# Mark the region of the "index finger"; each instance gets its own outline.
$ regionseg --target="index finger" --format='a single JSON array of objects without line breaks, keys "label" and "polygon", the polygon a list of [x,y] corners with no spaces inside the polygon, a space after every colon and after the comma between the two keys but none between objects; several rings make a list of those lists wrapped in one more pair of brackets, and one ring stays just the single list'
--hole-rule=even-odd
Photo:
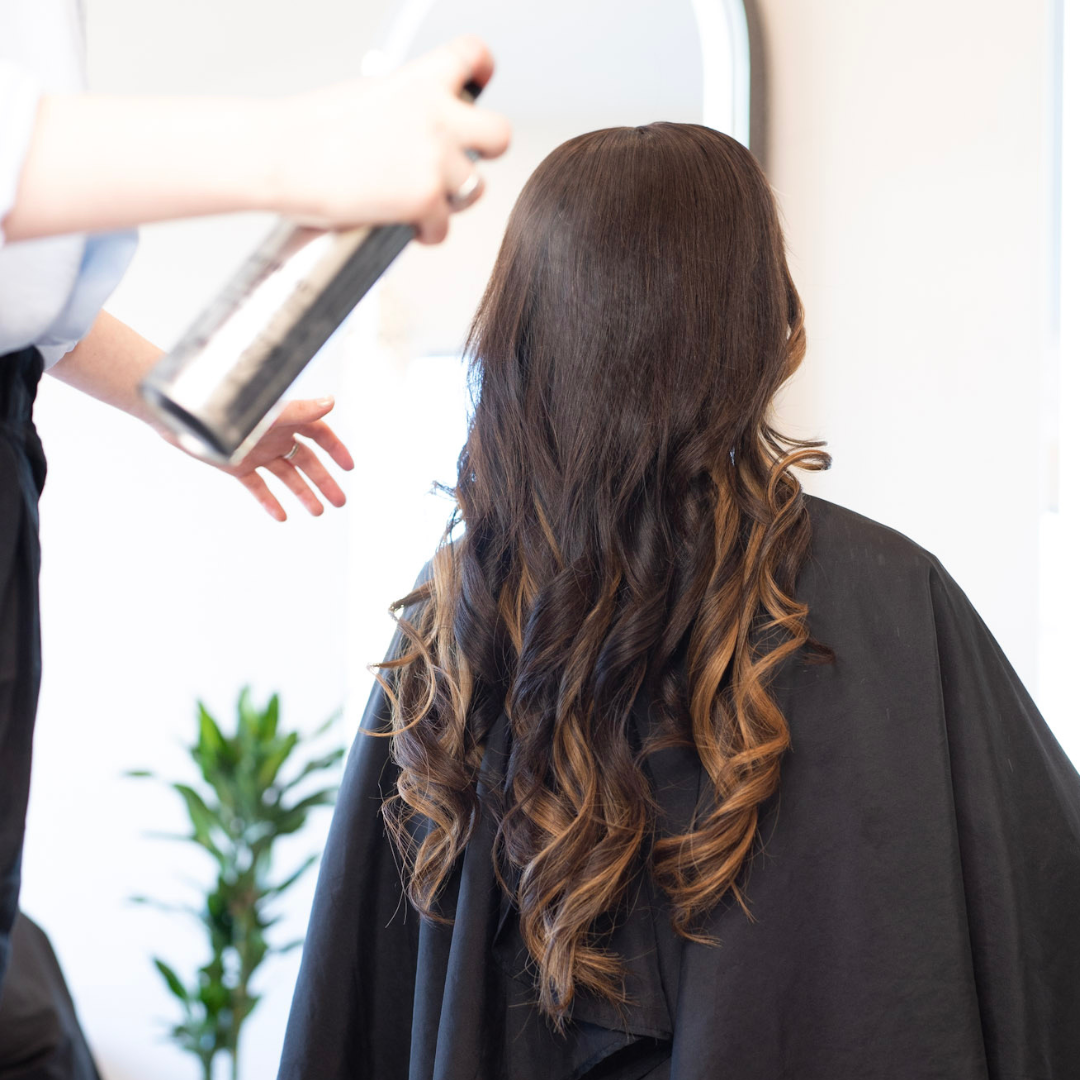
[{"label": "index finger", "polygon": [[312,440],[325,451],[338,466],[344,470],[348,471],[354,468],[354,461],[347,448],[328,424],[321,420],[308,424],[304,424],[297,429],[299,433]]}]

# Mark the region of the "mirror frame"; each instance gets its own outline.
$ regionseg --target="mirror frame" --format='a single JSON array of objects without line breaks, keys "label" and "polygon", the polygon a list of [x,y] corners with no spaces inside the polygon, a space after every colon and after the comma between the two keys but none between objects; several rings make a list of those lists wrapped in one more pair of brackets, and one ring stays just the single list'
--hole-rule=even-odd
[{"label": "mirror frame", "polygon": [[[768,143],[767,136],[768,94],[767,61],[762,18],[757,0],[690,0],[702,51],[703,79],[702,119],[705,124],[730,133],[750,148],[764,169],[768,173]],[[404,62],[423,23],[438,0],[401,0],[378,47],[366,53],[361,65],[362,75],[379,75],[394,69]]]}]

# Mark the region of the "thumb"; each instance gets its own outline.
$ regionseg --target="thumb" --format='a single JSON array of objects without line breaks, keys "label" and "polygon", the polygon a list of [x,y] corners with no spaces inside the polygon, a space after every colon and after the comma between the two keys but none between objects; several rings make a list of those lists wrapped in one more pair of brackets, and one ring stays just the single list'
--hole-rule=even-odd
[{"label": "thumb", "polygon": [[333,396],[328,396],[315,399],[303,399],[291,401],[284,407],[277,420],[275,426],[299,426],[315,422],[329,413],[334,407],[335,402]]}]

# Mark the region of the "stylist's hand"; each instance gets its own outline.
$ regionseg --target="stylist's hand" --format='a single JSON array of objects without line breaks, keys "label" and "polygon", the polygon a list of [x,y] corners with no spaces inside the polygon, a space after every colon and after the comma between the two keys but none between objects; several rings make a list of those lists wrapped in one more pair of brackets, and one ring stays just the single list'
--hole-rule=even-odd
[{"label": "stylist's hand", "polygon": [[[273,424],[238,466],[221,468],[235,477],[250,491],[269,514],[278,521],[286,521],[286,512],[258,470],[264,468],[280,480],[313,516],[323,514],[324,506],[310,484],[314,486],[331,505],[341,508],[347,500],[344,493],[314,449],[296,436],[312,441],[340,468],[347,471],[354,469],[354,462],[348,450],[324,419],[334,406],[332,397],[315,400],[297,400],[289,402]],[[297,446],[290,459],[285,457]]]},{"label": "stylist's hand", "polygon": [[283,156],[275,182],[280,189],[274,200],[281,209],[304,221],[329,227],[400,222],[416,224],[420,241],[437,244],[447,235],[450,209],[461,209],[479,197],[483,184],[476,186],[466,204],[452,206],[450,199],[470,181],[476,167],[465,153],[471,149],[488,158],[502,154],[509,144],[510,128],[504,116],[459,100],[465,82],[486,83],[494,70],[491,54],[479,38],[463,36],[430,52],[385,77],[353,81],[296,96],[284,103],[289,119],[281,143]]}]

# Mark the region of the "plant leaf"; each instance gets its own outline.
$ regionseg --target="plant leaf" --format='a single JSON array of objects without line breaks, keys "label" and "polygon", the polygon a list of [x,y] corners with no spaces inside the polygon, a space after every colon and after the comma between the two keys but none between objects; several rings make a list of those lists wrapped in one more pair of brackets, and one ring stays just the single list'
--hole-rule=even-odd
[{"label": "plant leaf", "polygon": [[338,708],[319,726],[313,734],[312,738],[316,738],[325,733],[343,717],[343,709]]},{"label": "plant leaf", "polygon": [[171,967],[159,958],[154,957],[153,961],[155,965],[167,984],[170,991],[186,1006],[190,1006],[190,995],[179,978]]},{"label": "plant leaf", "polygon": [[320,757],[309,760],[298,774],[281,788],[282,793],[290,790],[313,772],[320,772],[331,768],[337,764],[345,754],[345,747],[340,747]]},{"label": "plant leaf", "polygon": [[124,771],[121,775],[125,778],[153,778],[155,775],[152,771],[144,769],[134,769]]},{"label": "plant leaf", "polygon": [[199,732],[197,742],[190,750],[191,755],[201,772],[205,780],[217,789],[224,803],[225,800],[219,786],[220,778],[231,773],[235,763],[235,752],[223,735],[217,723],[202,703],[198,702]]},{"label": "plant leaf", "polygon": [[149,907],[165,912],[186,914],[198,919],[202,920],[202,913],[190,905],[167,903],[153,898],[140,895],[128,897],[130,903]]},{"label": "plant leaf", "polygon": [[259,738],[261,742],[269,742],[275,738],[277,734],[280,710],[279,695],[275,693],[271,697],[261,718],[259,726]]},{"label": "plant leaf", "polygon": [[173,783],[173,788],[183,797],[193,824],[198,829],[208,831],[214,827],[226,832],[225,825],[218,812],[208,806],[201,794],[187,784],[179,783]]},{"label": "plant leaf", "polygon": [[208,1012],[215,1014],[228,1007],[231,1000],[231,993],[228,987],[221,981],[217,979],[210,979],[202,983],[199,989],[199,999],[204,1005]]},{"label": "plant leaf", "polygon": [[276,885],[266,889],[264,895],[267,896],[274,896],[279,895],[292,886],[318,859],[318,855],[311,855],[301,864],[299,868],[283,881]]},{"label": "plant leaf", "polygon": [[290,807],[279,807],[275,809],[271,819],[271,829],[252,843],[252,849],[257,853],[264,851],[280,836],[293,834],[303,827],[311,810],[316,807],[333,805],[338,791],[337,787],[327,787],[309,795]]},{"label": "plant leaf", "polygon": [[274,781],[278,772],[299,741],[299,735],[296,731],[291,733],[278,741],[278,745],[266,758],[263,762],[256,778],[260,791],[268,788]]},{"label": "plant leaf", "polygon": [[252,701],[249,687],[244,687],[240,693],[237,707],[238,717],[238,733],[243,744],[247,746],[252,746],[257,742],[262,718]]},{"label": "plant leaf", "polygon": [[287,808],[283,808],[284,814],[290,817],[301,812],[306,818],[306,812],[315,807],[331,805],[336,801],[338,790],[337,786],[328,786],[313,793],[301,799],[293,805]]},{"label": "plant leaf", "polygon": [[200,795],[187,784],[175,783],[173,787],[184,799],[194,831],[194,840],[209,851],[224,866],[224,855],[213,839],[213,831],[216,829],[228,834],[220,816],[210,809]]},{"label": "plant leaf", "polygon": [[218,756],[225,747],[225,739],[217,723],[201,701],[197,703],[199,722],[199,748],[213,758]]}]

